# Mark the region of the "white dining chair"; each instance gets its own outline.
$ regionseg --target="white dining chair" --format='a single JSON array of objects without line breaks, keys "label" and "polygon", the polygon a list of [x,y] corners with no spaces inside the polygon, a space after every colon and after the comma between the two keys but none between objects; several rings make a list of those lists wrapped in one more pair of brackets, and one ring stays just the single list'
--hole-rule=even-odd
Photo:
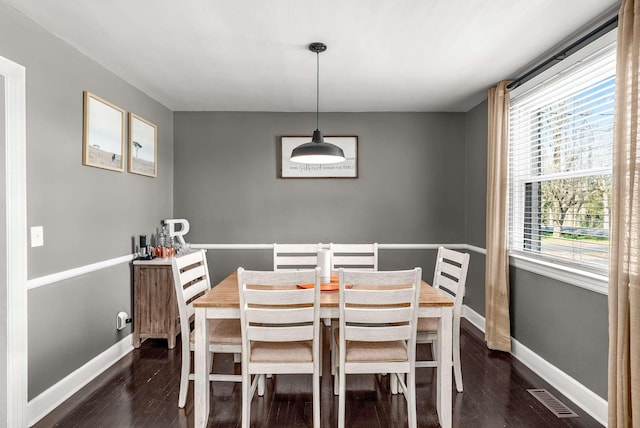
[{"label": "white dining chair", "polygon": [[311,374],[313,381],[313,426],[317,428],[320,424],[320,322],[319,318],[320,300],[320,270],[317,266],[314,270],[252,271],[239,268],[237,272],[240,301],[240,308],[242,339],[242,427],[250,427],[250,404],[260,381],[266,374]]},{"label": "white dining chair", "polygon": [[[362,270],[378,270],[378,243],[368,244],[343,244],[329,243],[331,266],[332,271],[340,268]],[[336,329],[338,328],[338,324],[337,320],[330,320],[324,319],[325,325],[331,325],[331,337],[333,337]],[[335,351],[335,342],[332,338],[330,341],[330,352],[332,355]],[[335,368],[332,364],[331,369],[331,374],[335,376]]]},{"label": "white dining chair", "polygon": [[322,243],[312,244],[283,244],[273,243],[273,270],[308,269],[317,267],[318,259],[317,255],[318,251],[322,249]]},{"label": "white dining chair", "polygon": [[336,332],[338,355],[332,357],[337,373],[334,377],[334,391],[338,390],[338,427],[343,428],[345,424],[346,404],[346,374],[373,374],[388,373],[397,377],[397,381],[406,400],[409,428],[417,427],[415,383],[415,346],[418,302],[421,279],[421,268],[411,270],[397,271],[352,271],[340,269],[340,311],[339,328]]},{"label": "white dining chair", "polygon": [[[432,286],[454,297],[453,318],[452,348],[453,356],[453,365],[456,388],[458,392],[463,392],[463,386],[460,356],[460,322],[462,305],[470,256],[466,253],[462,253],[439,246],[437,255]],[[437,340],[437,318],[419,318],[418,322],[416,344],[431,343],[431,354],[436,356]],[[420,360],[416,362],[416,367],[437,367],[437,360]]]},{"label": "white dining chair", "polygon": [[[201,250],[172,258],[172,271],[180,321],[182,352],[180,387],[178,405],[181,409],[185,407],[188,387],[188,381],[194,379],[194,374],[191,368],[191,354],[194,350],[195,344],[195,339],[192,322],[194,315],[193,301],[211,289],[209,274],[205,250]],[[219,353],[231,353],[238,356],[242,351],[240,322],[236,319],[219,319],[209,321],[209,350],[212,354]],[[219,373],[209,373],[209,381],[241,381],[242,377],[238,375]]]}]

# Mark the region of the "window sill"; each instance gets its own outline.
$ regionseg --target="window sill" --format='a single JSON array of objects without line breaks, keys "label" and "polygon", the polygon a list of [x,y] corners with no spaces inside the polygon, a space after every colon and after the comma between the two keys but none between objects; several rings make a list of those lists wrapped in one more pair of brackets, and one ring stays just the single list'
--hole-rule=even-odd
[{"label": "window sill", "polygon": [[510,264],[514,267],[554,279],[605,295],[608,295],[608,277],[606,276],[593,273],[577,269],[554,264],[516,254],[510,253]]}]

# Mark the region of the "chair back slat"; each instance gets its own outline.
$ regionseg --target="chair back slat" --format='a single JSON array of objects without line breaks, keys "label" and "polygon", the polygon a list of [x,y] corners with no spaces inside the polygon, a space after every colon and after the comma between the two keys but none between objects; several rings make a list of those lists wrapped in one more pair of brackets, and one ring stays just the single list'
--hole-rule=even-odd
[{"label": "chair back slat", "polygon": [[355,288],[358,286],[353,286],[353,288],[345,290],[344,294],[345,304],[371,304],[373,305],[381,303],[388,305],[401,304],[411,300],[416,291],[412,288],[392,289],[384,289],[378,288],[372,289],[368,287],[366,288]]},{"label": "chair back slat", "polygon": [[364,327],[358,326],[347,326],[345,329],[345,340],[353,341],[380,342],[402,340],[408,341],[411,337],[411,326],[406,325],[398,326],[386,326],[373,327],[369,326]]},{"label": "chair back slat", "polygon": [[250,326],[247,332],[247,338],[251,341],[274,342],[282,342],[299,341],[312,340],[314,336],[314,332],[313,325],[276,327],[275,326]]},{"label": "chair back slat", "polygon": [[192,306],[191,302],[195,297],[199,297],[199,295],[209,290],[208,283],[205,279],[200,279],[199,281],[190,283],[188,287],[183,289],[183,297],[188,306]]},{"label": "chair back slat", "polygon": [[440,252],[438,257],[441,257],[447,260],[452,261],[459,265],[463,265],[467,258],[467,253],[463,253],[453,250],[448,249],[444,247],[439,247],[439,253]]},{"label": "chair back slat", "polygon": [[364,285],[387,286],[392,285],[394,286],[406,284],[413,284],[415,280],[415,274],[414,270],[393,271],[356,271],[357,275],[353,275],[353,271],[344,269],[346,285]]},{"label": "chair back slat", "polygon": [[460,293],[460,289],[461,285],[456,281],[452,279],[447,277],[441,276],[438,280],[438,286],[437,288],[446,290],[450,294],[455,297]]},{"label": "chair back slat", "polygon": [[317,251],[323,248],[321,243],[315,244],[283,244],[273,243],[273,270],[280,270],[305,269],[313,268],[317,266]]},{"label": "chair back slat", "polygon": [[314,307],[292,308],[286,309],[282,308],[277,309],[256,307],[250,307],[246,309],[246,315],[248,323],[261,323],[272,324],[276,323],[280,324],[285,323],[300,323],[309,322],[313,319],[314,313]]},{"label": "chair back slat", "polygon": [[368,270],[378,270],[378,244],[338,244],[330,243],[331,261],[331,265],[332,269],[344,268],[345,269]]},{"label": "chair back slat", "polygon": [[202,278],[207,276],[207,271],[206,273],[204,265],[192,265],[192,268],[185,270],[181,268],[180,278],[183,285],[193,281],[197,279]]},{"label": "chair back slat", "polygon": [[460,278],[462,271],[461,267],[445,261],[444,263],[440,263],[438,266],[439,273],[440,275],[444,274],[454,278]]},{"label": "chair back slat", "polygon": [[199,250],[194,252],[183,255],[175,257],[174,259],[176,262],[177,267],[181,269],[188,265],[201,263],[203,257]]},{"label": "chair back slat", "polygon": [[[382,324],[406,322],[412,315],[413,308],[409,307],[399,307],[395,308],[391,307],[392,308],[378,309],[376,312],[376,323]],[[349,308],[348,306],[345,310],[345,321],[348,323],[371,323],[370,318],[371,318],[370,311],[366,309],[361,310],[357,307]]]},{"label": "chair back slat", "polygon": [[299,304],[304,304],[313,303],[314,297],[314,289],[306,289],[302,290],[298,289],[284,289],[280,290],[276,289],[255,289],[247,288],[245,292],[245,299],[248,304],[253,304],[276,305],[283,304],[287,305],[294,301],[295,301]]}]

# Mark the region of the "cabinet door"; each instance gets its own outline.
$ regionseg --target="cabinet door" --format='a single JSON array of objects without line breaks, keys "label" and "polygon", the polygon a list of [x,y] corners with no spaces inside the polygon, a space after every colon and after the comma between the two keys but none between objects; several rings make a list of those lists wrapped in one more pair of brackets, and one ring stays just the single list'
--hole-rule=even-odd
[{"label": "cabinet door", "polygon": [[135,288],[134,305],[135,323],[134,328],[137,332],[134,336],[134,346],[139,346],[139,340],[145,338],[168,338],[170,348],[175,347],[175,337],[178,332],[177,323],[177,309],[171,266],[134,266],[134,273]]}]

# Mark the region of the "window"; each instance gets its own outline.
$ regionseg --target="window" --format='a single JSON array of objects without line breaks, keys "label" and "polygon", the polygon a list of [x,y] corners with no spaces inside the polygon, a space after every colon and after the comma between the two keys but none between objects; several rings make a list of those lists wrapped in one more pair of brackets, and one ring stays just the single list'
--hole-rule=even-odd
[{"label": "window", "polygon": [[509,227],[508,236],[510,253],[599,274],[607,274],[609,243],[609,207],[611,184],[615,83],[615,35],[610,33],[568,59],[512,92],[509,125]]}]

